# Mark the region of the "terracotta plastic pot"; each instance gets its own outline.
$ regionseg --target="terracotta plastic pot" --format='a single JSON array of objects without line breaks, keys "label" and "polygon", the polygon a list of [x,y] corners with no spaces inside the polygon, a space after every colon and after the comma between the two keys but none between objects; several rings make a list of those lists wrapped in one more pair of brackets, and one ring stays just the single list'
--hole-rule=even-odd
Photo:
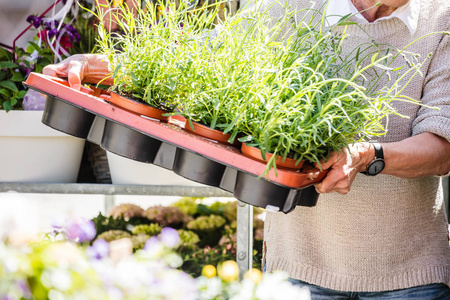
[{"label": "terracotta plastic pot", "polygon": [[168,117],[162,115],[168,113],[168,111],[162,110],[154,107],[148,104],[139,102],[125,97],[113,92],[112,92],[110,97],[109,102],[117,106],[132,112],[148,117],[166,122],[170,119]]},{"label": "terracotta plastic pot", "polygon": [[[206,138],[228,144],[230,144],[228,141],[231,136],[231,134],[225,134],[221,131],[220,130],[212,129],[211,128],[207,126],[196,122],[192,122],[193,128],[191,127],[189,122],[187,121],[186,120],[185,126],[185,130],[196,133],[197,134]],[[239,147],[241,143],[239,141],[235,140],[235,141],[232,145]]]},{"label": "terracotta plastic pot", "polygon": [[[266,153],[264,161],[262,158],[261,152],[259,148],[247,146],[244,142],[241,147],[241,152],[246,156],[265,163],[272,157],[272,154],[268,153]],[[301,161],[297,163],[297,159],[287,158],[283,161],[283,157],[278,157],[276,161],[275,162],[278,168],[279,167],[299,170],[303,167],[304,161]]]}]

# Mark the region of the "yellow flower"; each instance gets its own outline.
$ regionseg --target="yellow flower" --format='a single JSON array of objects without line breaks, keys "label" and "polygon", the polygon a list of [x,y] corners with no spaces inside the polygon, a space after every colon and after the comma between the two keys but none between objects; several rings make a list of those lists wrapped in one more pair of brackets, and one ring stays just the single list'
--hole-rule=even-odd
[{"label": "yellow flower", "polygon": [[205,265],[202,270],[202,275],[208,278],[211,278],[216,276],[217,275],[216,268],[212,265]]},{"label": "yellow flower", "polygon": [[260,282],[262,278],[262,273],[259,269],[253,268],[251,269],[245,273],[244,278],[249,279],[254,283],[256,284]]},{"label": "yellow flower", "polygon": [[123,0],[113,0],[113,7],[117,7],[123,5]]},{"label": "yellow flower", "polygon": [[229,260],[224,262],[218,266],[218,273],[220,278],[228,282],[237,280],[237,279],[239,275],[239,269],[238,265],[235,261]]}]

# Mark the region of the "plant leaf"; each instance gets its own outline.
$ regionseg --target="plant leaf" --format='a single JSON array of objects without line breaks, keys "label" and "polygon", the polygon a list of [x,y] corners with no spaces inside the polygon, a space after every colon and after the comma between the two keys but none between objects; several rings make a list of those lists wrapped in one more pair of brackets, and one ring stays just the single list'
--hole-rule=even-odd
[{"label": "plant leaf", "polygon": [[175,83],[172,79],[171,77],[166,78],[168,79],[169,85],[170,90],[174,91],[175,87]]},{"label": "plant leaf", "polygon": [[32,46],[26,50],[29,50],[27,51],[31,53],[35,50],[39,52],[41,49],[41,47],[35,43],[30,41],[29,43],[28,41],[29,46]]},{"label": "plant leaf", "polygon": [[358,48],[355,58],[356,61],[359,61],[359,57],[361,48],[358,47]]},{"label": "plant leaf", "polygon": [[371,58],[371,63],[373,64],[378,56],[379,54],[380,53],[375,53]]},{"label": "plant leaf", "polygon": [[2,107],[3,105],[3,109],[7,112],[11,110],[12,108],[9,100],[4,102],[3,101]]},{"label": "plant leaf", "polygon": [[4,88],[0,88],[0,94],[6,97],[6,98],[10,98],[12,93],[10,90]]},{"label": "plant leaf", "polygon": [[138,80],[134,72],[131,71],[130,74],[134,82],[137,83],[138,81]]},{"label": "plant leaf", "polygon": [[253,137],[252,135],[247,135],[249,136],[245,136],[237,139],[239,140],[239,141],[244,143],[252,141]]},{"label": "plant leaf", "polygon": [[16,82],[21,82],[25,79],[24,78],[20,72],[14,72],[13,75],[10,80]]},{"label": "plant leaf", "polygon": [[118,64],[115,69],[112,77],[115,78],[116,78],[118,72],[122,66],[122,64]]},{"label": "plant leaf", "polygon": [[13,81],[7,80],[6,81],[2,81],[0,82],[0,86],[8,89],[14,91],[18,92],[18,89],[16,85]]},{"label": "plant leaf", "polygon": [[12,60],[13,56],[11,52],[3,48],[0,48],[0,59],[8,61]]},{"label": "plant leaf", "polygon": [[341,17],[337,23],[337,24],[341,25],[343,23],[340,23],[348,19],[352,14],[350,13],[346,15]]},{"label": "plant leaf", "polygon": [[240,116],[238,116],[240,115],[236,116],[233,120],[227,127],[224,131],[224,133],[228,133],[236,124],[239,119]]},{"label": "plant leaf", "polygon": [[19,65],[15,63],[8,61],[0,61],[0,69],[8,69],[15,68],[19,67]]},{"label": "plant leaf", "polygon": [[345,22],[344,22],[337,24],[341,26],[350,25],[354,25],[358,23],[351,21],[347,21]]},{"label": "plant leaf", "polygon": [[17,98],[19,99],[23,99],[27,92],[26,90],[22,90],[20,91],[19,92]]}]

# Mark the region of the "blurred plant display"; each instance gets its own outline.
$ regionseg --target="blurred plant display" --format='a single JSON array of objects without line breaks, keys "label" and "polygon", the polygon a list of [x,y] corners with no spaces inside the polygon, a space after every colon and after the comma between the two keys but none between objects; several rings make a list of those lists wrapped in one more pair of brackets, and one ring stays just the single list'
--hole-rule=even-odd
[{"label": "blurred plant display", "polygon": [[[199,273],[192,275],[183,270],[182,266],[185,262],[180,247],[194,246],[198,241],[194,234],[182,229],[141,225],[132,227],[139,228],[137,236],[124,230],[111,230],[100,233],[96,231],[95,221],[72,216],[60,216],[59,221],[54,224],[54,231],[46,234],[31,232],[29,226],[22,227],[11,219],[8,226],[0,227],[0,299],[5,300],[87,299],[124,300],[148,299],[225,300],[290,299],[310,300],[309,290],[292,286],[287,280],[287,274],[278,272],[264,274],[256,268],[249,270],[239,281],[239,269],[236,261],[221,254],[221,259],[216,262],[205,263],[201,260],[197,260]],[[133,238],[143,235],[139,249],[133,249]],[[106,240],[99,237],[110,231],[110,236],[116,235],[117,239]],[[127,223],[123,218],[114,219],[111,215],[108,219]],[[183,205],[187,204],[187,199],[182,199]]]},{"label": "blurred plant display", "polygon": [[[216,266],[223,261],[236,259],[237,201],[222,202],[216,201],[208,205],[204,204],[200,198],[184,197],[169,206],[156,205],[144,209],[134,204],[121,204],[112,208],[107,216],[100,214],[92,220],[95,225],[97,234],[96,239],[103,239],[109,242],[129,236],[133,242],[134,251],[142,249],[144,239],[159,235],[163,229],[168,227],[176,229],[181,239],[179,246],[176,250],[183,259],[182,270],[193,276],[199,276],[203,266],[208,264]],[[254,207],[254,236],[253,265],[256,269],[261,269],[263,230],[263,221],[261,220],[263,209]]]}]

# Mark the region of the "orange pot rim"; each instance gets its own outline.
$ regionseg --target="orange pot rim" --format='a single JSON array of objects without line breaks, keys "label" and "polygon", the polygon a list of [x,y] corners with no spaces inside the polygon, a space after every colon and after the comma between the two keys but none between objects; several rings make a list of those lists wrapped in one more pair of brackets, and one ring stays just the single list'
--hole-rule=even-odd
[{"label": "orange pot rim", "polygon": [[108,101],[113,104],[117,106],[127,110],[131,112],[152,118],[167,122],[169,120],[169,116],[164,116],[162,115],[170,112],[155,107],[149,104],[139,102],[121,95],[115,92],[111,92],[111,95]]},{"label": "orange pot rim", "polygon": [[231,134],[227,133],[226,134],[221,131],[216,129],[212,129],[209,127],[203,124],[196,122],[192,121],[192,122],[194,129],[191,128],[190,123],[189,121],[186,121],[185,126],[185,130],[189,131],[209,139],[217,141],[224,143],[229,144],[228,140],[231,136]]},{"label": "orange pot rim", "polygon": [[[273,154],[269,153],[265,153],[265,161],[262,157],[260,149],[256,147],[250,146],[244,143],[242,143],[241,150],[242,154],[243,154],[248,157],[250,157],[261,162],[266,163],[271,158]],[[278,157],[275,162],[278,168],[279,167],[291,169],[299,170],[303,167],[304,161],[302,160],[297,163],[298,159],[289,158],[287,157],[283,162],[283,157],[279,156]]]}]

